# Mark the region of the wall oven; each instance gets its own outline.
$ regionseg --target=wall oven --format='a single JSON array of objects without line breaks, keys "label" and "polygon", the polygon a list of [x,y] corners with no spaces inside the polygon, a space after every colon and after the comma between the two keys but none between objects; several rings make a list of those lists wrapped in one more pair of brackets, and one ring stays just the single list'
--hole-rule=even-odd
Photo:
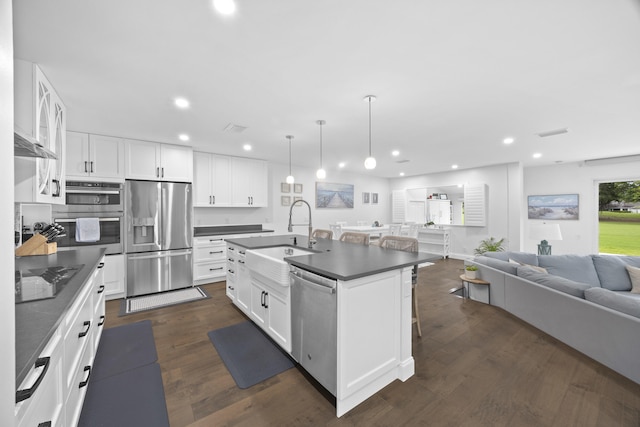
[{"label": "wall oven", "polygon": [[[66,231],[66,236],[61,237],[57,240],[58,250],[76,249],[88,246],[106,247],[106,254],[120,254],[124,253],[123,183],[69,181],[66,184],[66,206],[54,206],[53,220],[63,226]],[[77,242],[76,237],[76,222],[77,218],[98,218],[99,224],[99,239],[95,242]]]}]

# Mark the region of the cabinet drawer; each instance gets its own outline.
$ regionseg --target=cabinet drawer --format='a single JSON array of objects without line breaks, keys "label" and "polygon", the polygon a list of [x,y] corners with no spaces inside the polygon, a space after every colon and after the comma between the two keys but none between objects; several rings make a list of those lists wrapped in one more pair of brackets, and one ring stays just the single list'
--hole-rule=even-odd
[{"label": "cabinet drawer", "polygon": [[225,240],[221,237],[205,236],[201,236],[199,237],[194,237],[193,242],[193,247],[202,246],[226,246]]},{"label": "cabinet drawer", "polygon": [[90,347],[86,346],[83,351],[78,365],[71,373],[72,380],[69,387],[65,406],[67,426],[76,426],[78,422],[91,373],[92,365],[91,367],[92,352]]},{"label": "cabinet drawer", "polygon": [[64,338],[64,360],[63,371],[67,376],[65,384],[68,389],[74,376],[77,365],[80,363],[80,358],[84,349],[91,343],[92,334],[92,330],[95,326],[94,317],[94,310],[92,302],[93,292],[93,286],[87,286],[81,298],[74,305],[74,309],[77,305],[77,310],[73,310],[65,323],[66,327]]},{"label": "cabinet drawer", "polygon": [[226,259],[226,249],[224,245],[219,246],[194,247],[193,252],[194,262],[196,262],[224,260]]},{"label": "cabinet drawer", "polygon": [[62,337],[58,329],[39,357],[49,357],[48,365],[44,373],[44,366],[32,369],[18,389],[23,390],[32,388],[41,374],[43,376],[41,382],[30,397],[16,404],[15,409],[15,425],[19,427],[26,427],[37,426],[50,421],[52,427],[64,426],[63,404],[65,396],[63,394],[62,361]]},{"label": "cabinet drawer", "polygon": [[212,262],[197,264],[194,265],[194,280],[200,280],[210,278],[221,277],[225,277],[225,271],[227,263],[226,259],[221,261]]}]

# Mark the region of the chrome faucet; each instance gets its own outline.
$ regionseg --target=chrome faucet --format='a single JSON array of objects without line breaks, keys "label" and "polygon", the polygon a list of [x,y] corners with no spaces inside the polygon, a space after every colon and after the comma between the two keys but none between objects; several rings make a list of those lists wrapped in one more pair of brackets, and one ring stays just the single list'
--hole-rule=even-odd
[{"label": "chrome faucet", "polygon": [[312,238],[312,229],[311,208],[309,203],[304,200],[300,199],[293,202],[290,208],[289,216],[288,229],[289,233],[293,231],[293,226],[301,226],[307,224],[292,224],[292,210],[295,205],[300,202],[305,203],[308,207],[309,212],[308,235],[308,246],[310,249],[315,242],[316,244],[316,240]]}]

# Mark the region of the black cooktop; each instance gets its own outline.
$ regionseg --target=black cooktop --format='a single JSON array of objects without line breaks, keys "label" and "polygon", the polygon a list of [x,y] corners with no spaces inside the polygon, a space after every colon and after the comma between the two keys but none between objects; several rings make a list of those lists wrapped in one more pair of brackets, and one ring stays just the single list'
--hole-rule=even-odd
[{"label": "black cooktop", "polygon": [[51,298],[55,297],[69,281],[84,265],[74,265],[72,266],[58,266],[38,269],[18,270],[15,271],[15,303],[20,303]]}]

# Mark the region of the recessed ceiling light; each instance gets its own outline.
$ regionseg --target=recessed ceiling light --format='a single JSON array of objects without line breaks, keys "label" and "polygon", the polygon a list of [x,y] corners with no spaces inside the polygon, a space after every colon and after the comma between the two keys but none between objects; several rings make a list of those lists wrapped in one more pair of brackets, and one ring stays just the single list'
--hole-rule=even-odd
[{"label": "recessed ceiling light", "polygon": [[515,140],[515,139],[511,137],[506,137],[508,138],[503,139],[503,143],[509,145],[507,144],[512,144]]},{"label": "recessed ceiling light", "polygon": [[180,134],[178,137],[180,140],[184,142],[189,141],[190,137],[186,134]]},{"label": "recessed ceiling light", "polygon": [[405,173],[404,172],[400,172],[399,175],[401,176],[405,176]]},{"label": "recessed ceiling light", "polygon": [[248,143],[243,145],[243,149],[246,151],[250,151],[252,150],[252,146]]},{"label": "recessed ceiling light", "polygon": [[190,104],[188,100],[184,98],[175,98],[174,101],[175,105],[179,108],[184,109],[188,108]]},{"label": "recessed ceiling light", "polygon": [[456,164],[454,164],[450,167],[453,169],[457,169],[458,167],[458,165]]},{"label": "recessed ceiling light", "polygon": [[392,156],[397,156],[401,153],[397,150],[395,150],[391,152]]},{"label": "recessed ceiling light", "polygon": [[540,153],[534,153],[532,157],[536,159],[542,157],[542,154]]},{"label": "recessed ceiling light", "polygon": [[343,168],[347,165],[346,164],[345,162],[340,162],[338,166],[340,167],[338,168]]},{"label": "recessed ceiling light", "polygon": [[213,4],[215,9],[221,14],[226,15],[231,15],[235,12],[236,8],[236,6],[234,0],[213,0]]}]

